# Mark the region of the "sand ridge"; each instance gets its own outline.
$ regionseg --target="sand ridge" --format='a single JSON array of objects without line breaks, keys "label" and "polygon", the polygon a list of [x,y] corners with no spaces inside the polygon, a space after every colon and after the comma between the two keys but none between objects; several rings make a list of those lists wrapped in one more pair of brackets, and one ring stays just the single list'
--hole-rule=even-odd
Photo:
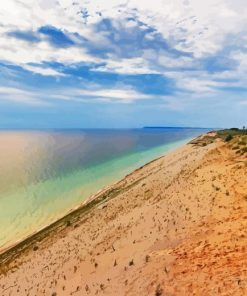
[{"label": "sand ridge", "polygon": [[149,164],[129,175],[119,183],[124,189],[115,196],[105,200],[90,211],[78,221],[35,244],[36,248],[29,248],[8,266],[8,271],[0,275],[0,295],[7,295],[157,295],[247,295],[247,181],[247,165],[245,159],[240,159],[221,141],[214,141],[213,143],[203,146],[189,144]]}]

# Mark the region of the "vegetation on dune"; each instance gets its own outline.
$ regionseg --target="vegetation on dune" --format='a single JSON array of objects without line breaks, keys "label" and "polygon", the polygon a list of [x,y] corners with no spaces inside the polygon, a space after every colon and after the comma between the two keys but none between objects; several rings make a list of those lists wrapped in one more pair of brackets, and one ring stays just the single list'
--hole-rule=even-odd
[{"label": "vegetation on dune", "polygon": [[240,136],[243,135],[241,136],[247,135],[247,131],[244,126],[242,129],[234,128],[226,129],[217,131],[217,135],[225,140],[226,138],[230,136],[232,137],[236,136]]},{"label": "vegetation on dune", "polygon": [[229,143],[229,147],[237,153],[235,154],[241,155],[245,155],[247,152],[247,131],[244,126],[243,129],[234,128],[217,131],[217,135],[225,141]]},{"label": "vegetation on dune", "polygon": [[231,134],[228,134],[225,139],[225,141],[229,142],[230,141],[234,138],[233,137]]},{"label": "vegetation on dune", "polygon": [[221,139],[226,142],[231,149],[238,155],[243,156],[247,155],[247,128],[246,130],[244,126],[242,129],[234,128],[227,129],[215,131],[210,131],[209,133],[202,135],[195,139],[190,142],[190,144],[191,144],[202,147],[207,146],[207,145],[212,143],[217,139]]}]

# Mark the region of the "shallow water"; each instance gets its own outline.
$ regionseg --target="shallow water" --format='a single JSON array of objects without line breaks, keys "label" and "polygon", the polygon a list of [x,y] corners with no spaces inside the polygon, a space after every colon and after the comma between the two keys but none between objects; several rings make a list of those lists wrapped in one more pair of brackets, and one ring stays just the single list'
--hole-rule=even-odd
[{"label": "shallow water", "polygon": [[5,248],[47,225],[66,214],[71,209],[79,205],[83,200],[103,187],[119,180],[127,174],[149,161],[166,153],[182,145],[205,131],[201,129],[168,128],[156,129],[108,130],[77,130],[43,131],[0,131],[0,249]]}]

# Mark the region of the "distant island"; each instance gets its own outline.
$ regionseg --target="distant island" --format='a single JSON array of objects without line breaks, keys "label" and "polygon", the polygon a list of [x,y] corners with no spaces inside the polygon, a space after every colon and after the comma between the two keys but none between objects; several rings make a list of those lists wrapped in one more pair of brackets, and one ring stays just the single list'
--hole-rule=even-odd
[{"label": "distant island", "polygon": [[[207,130],[210,128],[202,127],[180,127],[164,126],[144,126],[143,129],[207,129]],[[214,128],[214,130],[218,130],[220,128]]]}]

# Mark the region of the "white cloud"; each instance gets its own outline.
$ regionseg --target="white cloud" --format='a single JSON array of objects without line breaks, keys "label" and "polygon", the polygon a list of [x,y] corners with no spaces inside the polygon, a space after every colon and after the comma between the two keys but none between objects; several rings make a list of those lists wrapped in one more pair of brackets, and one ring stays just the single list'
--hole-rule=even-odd
[{"label": "white cloud", "polygon": [[66,76],[66,75],[55,70],[51,68],[46,67],[46,68],[39,66],[33,66],[26,64],[25,63],[22,67],[26,70],[30,71],[30,72],[39,74],[45,76]]},{"label": "white cloud", "polygon": [[[217,78],[236,79],[228,86],[242,86],[246,81],[246,54],[240,49],[246,47],[247,7],[244,0],[210,0],[206,1],[190,0],[186,1],[176,0],[156,0],[152,1],[128,0],[77,0],[73,6],[71,0],[8,0],[0,8],[0,56],[2,61],[17,65],[38,74],[52,76],[64,76],[60,71],[41,66],[43,62],[58,62],[70,66],[77,63],[100,63],[105,64],[95,70],[105,72],[111,72],[123,74],[161,74],[174,80],[179,88],[200,94],[202,91],[208,94],[217,92],[217,88],[226,86],[226,83],[217,81]],[[89,53],[87,49],[76,33],[88,39],[88,43],[99,49],[112,48],[118,46],[113,44],[108,32],[98,33],[94,27],[103,17],[111,19],[115,27],[119,29],[132,30],[139,26],[139,31],[149,27],[157,30],[148,34],[144,37],[155,44],[157,35],[160,34],[168,44],[169,48],[191,53],[191,57],[177,57],[167,53],[166,48],[143,48],[140,43],[139,57],[121,57],[121,49],[114,54],[109,54],[103,59]],[[231,54],[230,58],[239,63],[237,69],[209,75],[204,69],[199,72],[192,72],[176,69],[180,67],[185,68],[196,66],[199,59],[216,55],[225,48],[231,40],[231,36],[241,36],[238,40],[239,51]],[[49,25],[64,31],[78,46],[66,48],[53,48],[45,38],[34,44],[6,35],[11,31],[29,31],[34,32],[44,25]],[[82,18],[80,11],[88,9],[88,16],[86,20]],[[127,101],[127,95],[120,94],[125,98],[121,101]],[[138,25],[137,20],[144,23]],[[109,99],[104,96],[100,99]]]},{"label": "white cloud", "polygon": [[132,88],[127,86],[123,86],[120,88],[103,88],[97,85],[91,85],[90,88],[85,89],[81,88],[74,88],[61,90],[57,93],[50,96],[54,99],[70,101],[85,102],[89,102],[93,103],[97,101],[112,103],[116,102],[117,103],[130,103],[141,100],[146,100],[154,98],[154,96],[145,94],[137,91]]},{"label": "white cloud", "polygon": [[179,80],[178,85],[179,86],[181,90],[185,90],[196,93],[197,94],[201,94],[205,95],[206,94],[214,93],[216,92],[215,88],[218,87],[223,86],[226,84],[203,78],[195,77],[190,77],[192,76],[188,77],[184,77],[184,78]]},{"label": "white cloud", "polygon": [[[9,0],[1,7],[0,16],[2,25],[1,30],[3,41],[6,41],[3,35],[6,30],[36,30],[40,27],[48,24],[71,33],[80,33],[91,40],[99,39],[103,42],[108,42],[105,38],[99,34],[94,34],[91,25],[96,23],[101,19],[99,12],[106,18],[110,18],[117,23],[122,21],[125,27],[135,27],[136,21],[126,21],[126,16],[135,16],[149,26],[154,28],[177,49],[191,52],[198,57],[209,54],[213,54],[223,46],[223,42],[228,34],[236,34],[245,30],[247,23],[247,10],[244,0],[235,1],[231,0],[210,0],[206,1],[190,0],[186,6],[181,0],[163,0],[147,1],[133,0],[129,1],[121,0],[107,1],[97,0],[91,1],[79,0],[75,2],[79,5],[72,5],[72,1],[65,0],[51,1],[41,0],[37,1],[27,0],[23,1]],[[79,12],[84,9],[88,9],[87,27],[85,26],[84,21]],[[72,59],[74,54],[72,52],[66,54]],[[46,50],[41,47],[37,49],[41,53]],[[18,48],[23,47],[23,44],[17,44]],[[70,52],[69,48],[62,52]],[[77,52],[75,59],[79,56]],[[183,39],[183,43],[178,41]],[[1,42],[2,46],[6,42]],[[24,49],[28,52],[28,47]]]},{"label": "white cloud", "polygon": [[22,88],[6,87],[0,87],[0,100],[11,101],[11,102],[27,104],[28,105],[38,106],[45,105],[43,106],[48,105],[48,103],[40,99],[37,94],[34,93],[36,92],[33,92],[21,89]]},{"label": "white cloud", "polygon": [[149,99],[154,96],[146,95],[145,94],[135,91],[136,90],[125,88],[127,89],[106,89],[87,91],[89,90],[84,90],[78,91],[78,95],[79,94],[86,97],[89,96],[108,101],[116,101],[120,102],[129,103],[138,100],[142,100]]},{"label": "white cloud", "polygon": [[[92,103],[98,102],[115,103],[132,103],[136,101],[143,100],[147,100],[155,97],[152,95],[147,95],[137,91],[130,87],[126,86],[122,86],[122,88],[102,88],[100,85],[88,85],[88,88],[64,88],[53,90],[43,90],[38,92],[34,90],[26,90],[21,88],[15,87],[0,87],[0,100],[6,100],[11,101],[17,103],[21,103],[29,105],[38,106],[42,105],[47,106],[52,106],[53,103],[58,100],[61,100],[69,102],[72,101],[80,103],[85,103],[83,102]],[[162,96],[159,98],[163,98]]]},{"label": "white cloud", "polygon": [[34,45],[21,40],[17,40],[13,38],[6,37],[2,37],[0,40],[0,56],[2,61],[7,61],[7,62],[19,65],[23,65],[31,63],[54,62],[58,62],[66,64],[70,64],[84,62],[97,62],[98,59],[87,54],[84,49],[74,47],[69,49],[65,48],[54,48],[46,42],[41,42]]},{"label": "white cloud", "polygon": [[151,68],[148,62],[148,61],[143,58],[140,57],[136,58],[128,58],[116,59],[118,58],[111,55],[108,59],[106,65],[99,67],[96,68],[95,71],[110,72],[112,72],[122,74],[155,74],[160,73],[156,70]]},{"label": "white cloud", "polygon": [[[174,45],[178,49],[194,53],[195,56],[200,57],[206,54],[213,54],[222,47],[224,40],[228,34],[236,34],[245,30],[247,23],[247,12],[245,0],[234,1],[236,0],[211,0],[205,1],[191,0],[185,5],[183,1],[179,0],[175,0],[171,1],[167,0],[143,1],[137,0],[126,1],[122,0],[110,1],[94,0],[96,1],[78,1],[84,8],[88,8],[90,16],[88,20],[91,23],[98,21],[97,11],[101,11],[104,17],[120,20],[128,16],[137,16],[140,21],[142,21],[149,26],[153,27]],[[181,38],[185,41],[177,43]]]}]

